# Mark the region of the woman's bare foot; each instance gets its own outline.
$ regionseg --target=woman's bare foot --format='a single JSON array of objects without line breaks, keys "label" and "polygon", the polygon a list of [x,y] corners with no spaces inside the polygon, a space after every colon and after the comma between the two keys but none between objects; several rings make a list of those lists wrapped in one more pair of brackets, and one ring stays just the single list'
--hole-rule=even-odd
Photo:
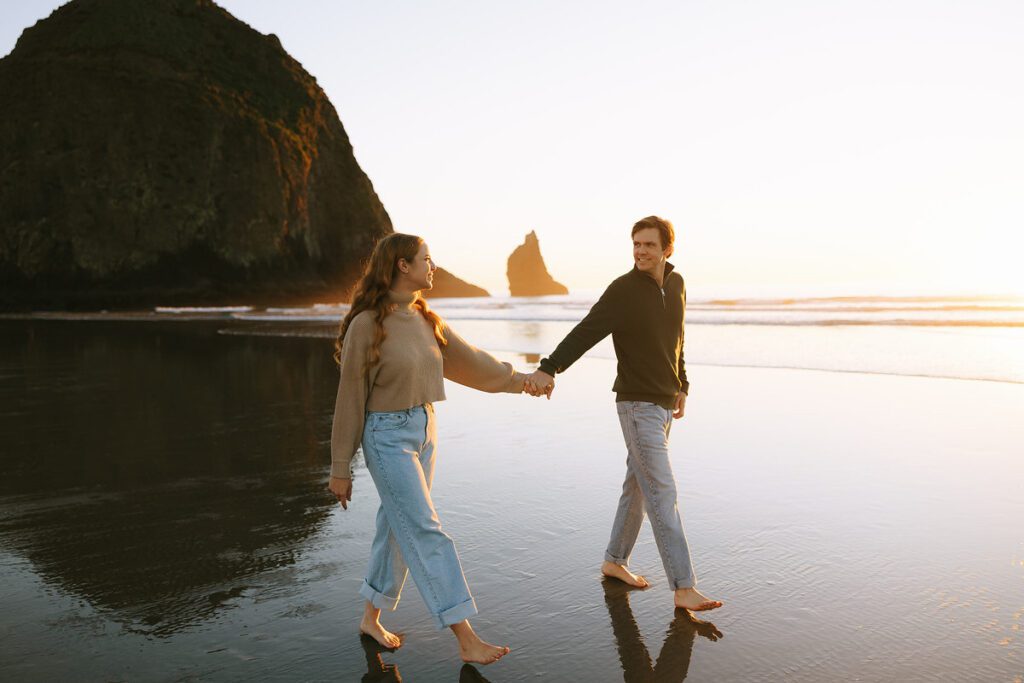
[{"label": "woman's bare foot", "polygon": [[385,647],[389,649],[395,649],[401,646],[401,640],[399,636],[389,631],[382,626],[379,621],[368,622],[364,620],[360,625],[360,632],[372,638]]},{"label": "woman's bare foot", "polygon": [[473,630],[468,621],[464,620],[450,627],[458,640],[461,658],[464,662],[468,662],[486,665],[496,662],[502,657],[510,652],[510,648],[503,646],[496,646],[482,640]]},{"label": "woman's bare foot", "polygon": [[715,609],[722,607],[723,602],[709,599],[698,591],[696,588],[682,588],[675,591],[674,600],[676,607],[686,609],[692,611],[705,611]]},{"label": "woman's bare foot", "polygon": [[385,648],[395,649],[401,646],[401,637],[384,628],[379,621],[380,609],[376,608],[367,600],[365,607],[363,617],[360,624],[360,632],[372,638]]},{"label": "woman's bare foot", "polygon": [[604,561],[601,568],[602,575],[620,580],[632,586],[640,588],[645,588],[649,587],[648,581],[642,576],[634,574],[628,570],[625,566],[608,561]]}]

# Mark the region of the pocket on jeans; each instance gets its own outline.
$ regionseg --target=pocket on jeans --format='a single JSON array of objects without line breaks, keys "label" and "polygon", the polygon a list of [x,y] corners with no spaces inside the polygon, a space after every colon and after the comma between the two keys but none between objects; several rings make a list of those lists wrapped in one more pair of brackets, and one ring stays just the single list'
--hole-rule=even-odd
[{"label": "pocket on jeans", "polygon": [[371,427],[372,431],[390,431],[400,429],[406,426],[410,419],[408,413],[404,412],[373,413],[372,418],[372,422]]}]

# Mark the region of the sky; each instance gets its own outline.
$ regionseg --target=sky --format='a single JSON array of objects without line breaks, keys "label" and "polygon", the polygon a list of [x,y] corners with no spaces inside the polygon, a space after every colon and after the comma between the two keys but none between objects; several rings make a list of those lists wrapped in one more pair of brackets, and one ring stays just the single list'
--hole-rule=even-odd
[{"label": "sky", "polygon": [[[276,33],[286,50],[317,78],[340,115],[361,166],[371,179],[397,230],[424,236],[437,263],[496,294],[507,292],[506,257],[534,229],[551,274],[576,292],[598,290],[631,267],[630,226],[651,213],[671,219],[678,235],[674,262],[693,291],[757,293],[1024,293],[1024,39],[1024,4],[1016,0],[830,0],[610,2],[331,1],[221,0],[220,5],[262,33]],[[9,53],[21,31],[63,3],[50,0],[20,0],[0,8],[0,55]]]}]

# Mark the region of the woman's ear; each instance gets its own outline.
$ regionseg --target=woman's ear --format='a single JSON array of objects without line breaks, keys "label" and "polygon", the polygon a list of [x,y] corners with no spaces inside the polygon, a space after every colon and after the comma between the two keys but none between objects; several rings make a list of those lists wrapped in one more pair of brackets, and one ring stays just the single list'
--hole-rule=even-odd
[{"label": "woman's ear", "polygon": [[399,271],[407,275],[409,271],[409,265],[406,259],[400,258],[397,263]]}]

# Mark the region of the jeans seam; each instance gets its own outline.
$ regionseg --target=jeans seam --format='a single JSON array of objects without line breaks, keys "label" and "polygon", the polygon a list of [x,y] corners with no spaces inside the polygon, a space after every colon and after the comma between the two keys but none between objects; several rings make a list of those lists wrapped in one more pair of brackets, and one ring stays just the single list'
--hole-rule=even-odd
[{"label": "jeans seam", "polygon": [[421,406],[424,413],[425,421],[423,432],[423,437],[421,443],[420,450],[421,454],[428,441],[429,428],[430,424],[430,417],[429,412],[425,404]]},{"label": "jeans seam", "polygon": [[[667,540],[664,536],[663,522],[657,502],[657,494],[656,487],[651,485],[651,479],[645,458],[643,456],[643,447],[637,423],[635,406],[631,406],[629,414],[641,466],[648,483],[652,498],[652,506],[657,523],[654,527],[654,531],[663,548],[668,548]],[[664,552],[665,561],[668,565],[673,577],[673,581],[677,580],[677,572],[669,552]]]},{"label": "jeans seam", "polygon": [[[427,569],[420,557],[411,538],[412,534],[409,531],[405,517],[399,506],[396,506],[395,513],[399,520],[399,524],[403,535],[405,535],[410,548],[414,551],[415,560],[423,574],[435,603],[439,608],[441,603]],[[396,498],[395,493],[388,476],[383,461],[380,457],[381,463],[380,471],[385,484],[391,497]],[[371,431],[374,451],[380,454],[380,450],[377,446],[375,432]],[[410,558],[405,558],[407,563]]]},{"label": "jeans seam", "polygon": [[[618,564],[628,566],[630,557],[635,543],[635,537],[628,553],[624,549],[625,544],[624,535],[625,530],[631,525],[632,519],[635,516],[630,509],[637,506],[635,499],[630,508],[628,506],[622,522],[622,528],[614,528],[618,534],[616,538],[617,544],[615,553],[605,553],[614,557]],[[644,513],[644,507],[642,490],[640,491],[638,504],[641,526]],[[631,467],[627,458],[627,471],[623,486],[624,492],[631,475]],[[633,485],[638,491],[640,487],[635,472],[632,475]]]}]

